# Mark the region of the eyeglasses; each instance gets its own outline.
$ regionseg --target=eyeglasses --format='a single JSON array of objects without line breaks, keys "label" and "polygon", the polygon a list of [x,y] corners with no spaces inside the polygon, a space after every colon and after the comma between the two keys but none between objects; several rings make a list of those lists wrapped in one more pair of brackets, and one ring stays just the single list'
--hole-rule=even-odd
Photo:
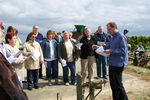
[{"label": "eyeglasses", "polygon": [[32,38],[36,38],[36,36],[32,36]]}]

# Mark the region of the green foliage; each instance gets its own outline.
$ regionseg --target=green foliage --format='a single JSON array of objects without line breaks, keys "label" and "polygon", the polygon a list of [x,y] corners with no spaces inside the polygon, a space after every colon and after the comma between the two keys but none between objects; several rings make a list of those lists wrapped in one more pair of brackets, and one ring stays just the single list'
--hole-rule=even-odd
[{"label": "green foliage", "polygon": [[141,41],[143,44],[146,48],[146,49],[150,49],[150,36],[131,36],[129,37],[128,35],[127,40],[128,38],[128,42],[131,46],[131,51],[135,50],[136,47]]}]

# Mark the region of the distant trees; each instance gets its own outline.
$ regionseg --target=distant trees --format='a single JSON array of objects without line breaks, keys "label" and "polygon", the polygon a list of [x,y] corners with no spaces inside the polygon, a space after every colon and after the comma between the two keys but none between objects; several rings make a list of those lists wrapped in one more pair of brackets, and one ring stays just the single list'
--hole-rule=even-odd
[{"label": "distant trees", "polygon": [[150,36],[129,36],[127,37],[128,41],[128,42],[131,46],[131,51],[135,50],[136,46],[141,42],[142,42],[146,49],[150,49]]}]

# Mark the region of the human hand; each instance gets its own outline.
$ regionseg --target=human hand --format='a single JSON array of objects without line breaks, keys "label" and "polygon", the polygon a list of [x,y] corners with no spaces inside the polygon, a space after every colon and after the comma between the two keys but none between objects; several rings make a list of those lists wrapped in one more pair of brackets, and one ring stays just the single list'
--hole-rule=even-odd
[{"label": "human hand", "polygon": [[96,49],[100,46],[97,45],[92,45],[92,49]]},{"label": "human hand", "polygon": [[106,49],[108,50],[104,50],[103,53],[110,54],[110,49]]}]

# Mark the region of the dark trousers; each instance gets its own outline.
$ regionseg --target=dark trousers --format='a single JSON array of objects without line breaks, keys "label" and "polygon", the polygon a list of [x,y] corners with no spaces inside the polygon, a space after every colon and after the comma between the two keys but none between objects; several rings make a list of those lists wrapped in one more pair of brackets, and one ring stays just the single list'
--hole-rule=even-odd
[{"label": "dark trousers", "polygon": [[47,61],[46,73],[46,77],[49,79],[53,78],[56,79],[58,78],[58,60],[54,60],[52,61]]},{"label": "dark trousers", "polygon": [[110,84],[112,91],[113,100],[128,100],[128,98],[123,85],[122,80],[122,74],[124,67],[123,66],[121,67],[113,66],[109,66],[109,74]]},{"label": "dark trousers", "polygon": [[34,84],[34,86],[38,86],[38,82],[39,76],[38,77],[39,70],[38,69],[34,70],[28,70],[27,68],[27,78],[28,86],[32,86],[32,80]]},{"label": "dark trousers", "polygon": [[39,74],[39,78],[42,78],[43,77],[42,70],[42,64],[40,64]]},{"label": "dark trousers", "polygon": [[96,61],[97,71],[97,76],[100,77],[105,77],[106,75],[107,70],[106,69],[106,57],[100,55],[99,54],[97,59],[96,57]]},{"label": "dark trousers", "polygon": [[63,75],[64,83],[65,83],[69,82],[68,73],[69,75],[69,70],[67,69],[70,69],[71,75],[71,84],[74,84],[76,79],[75,76],[75,62],[67,62],[67,66],[63,67]]}]

